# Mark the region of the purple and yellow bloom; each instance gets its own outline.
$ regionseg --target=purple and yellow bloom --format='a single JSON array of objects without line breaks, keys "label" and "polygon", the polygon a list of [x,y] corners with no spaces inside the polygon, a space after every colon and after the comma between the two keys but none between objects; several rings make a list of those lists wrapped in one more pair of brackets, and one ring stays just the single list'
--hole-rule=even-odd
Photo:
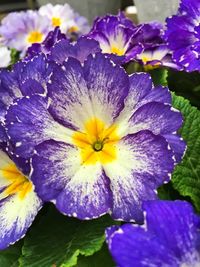
[{"label": "purple and yellow bloom", "polygon": [[56,27],[53,31],[49,32],[47,36],[43,42],[41,43],[35,43],[30,47],[28,48],[27,53],[27,58],[29,59],[42,53],[46,55],[48,55],[50,52],[52,47],[59,41],[64,39],[65,40],[67,39],[66,35],[62,34],[59,27]]},{"label": "purple and yellow bloom", "polygon": [[199,56],[200,52],[200,29],[199,25],[200,9],[200,2],[196,0],[182,0],[180,4],[180,8],[179,9],[178,14],[166,19],[167,25],[167,29],[165,35],[167,40],[169,44],[169,48],[173,51],[173,55],[174,61],[180,64],[184,67],[186,71],[200,71],[200,60]]},{"label": "purple and yellow bloom", "polygon": [[196,267],[200,266],[200,217],[195,214],[192,207],[189,203],[182,201],[149,201],[144,203],[145,217],[145,223],[141,226],[130,224],[126,224],[120,227],[112,227],[107,229],[107,240],[110,251],[118,267],[169,267]]},{"label": "purple and yellow bloom", "polygon": [[[81,219],[90,219],[98,217],[106,213],[111,213],[113,218],[128,221],[136,220],[140,222],[143,220],[142,201],[157,199],[156,188],[170,179],[175,163],[181,159],[185,146],[183,140],[176,134],[182,123],[182,117],[179,111],[175,110],[171,107],[171,95],[167,88],[158,87],[154,88],[150,76],[144,73],[137,73],[129,76],[120,65],[115,65],[109,58],[99,52],[94,55],[89,55],[83,63],[71,57],[61,65],[57,65],[52,71],[47,87],[47,98],[39,95],[32,95],[18,99],[8,109],[5,122],[8,134],[17,154],[27,158],[31,158],[32,172],[31,179],[38,195],[44,201],[52,201],[61,213]],[[49,68],[52,62],[48,62]]]},{"label": "purple and yellow bloom", "polygon": [[[13,244],[20,239],[23,238],[42,206],[42,202],[34,191],[34,186],[29,179],[28,174],[24,171],[28,168],[25,168],[24,163],[17,161],[18,165],[2,150],[0,150],[0,193],[0,250],[6,249],[9,245]],[[1,127],[0,132],[1,134]]]},{"label": "purple and yellow bloom", "polygon": [[22,55],[25,55],[26,49],[34,43],[40,43],[43,41],[50,30],[50,23],[48,18],[41,16],[36,12],[30,10],[26,12],[14,12],[7,15],[2,21],[0,28],[0,33],[6,45],[11,48],[14,48],[19,51],[22,51]]},{"label": "purple and yellow bloom", "polygon": [[45,16],[49,18],[50,19],[52,28],[56,27],[60,27],[61,32],[70,36],[72,33],[83,34],[87,33],[89,30],[89,25],[87,19],[74,12],[72,8],[67,4],[61,5],[58,4],[54,6],[52,4],[48,4],[44,6],[43,6],[39,9],[39,13],[43,16]]},{"label": "purple and yellow bloom", "polygon": [[166,44],[162,44],[151,47],[150,49],[145,49],[142,53],[137,55],[137,59],[139,63],[143,65],[145,70],[150,70],[161,67],[167,67],[179,70],[181,69],[181,67],[174,63],[172,59],[172,56],[170,50]]},{"label": "purple and yellow bloom", "polygon": [[132,24],[132,27],[130,27],[131,23],[121,12],[116,16],[112,15],[108,15],[104,17],[100,17],[95,20],[94,24],[92,29],[88,35],[92,38],[98,41],[102,52],[106,54],[110,57],[115,61],[125,63],[130,61],[136,57],[136,55],[142,51],[142,46],[137,42],[133,44],[133,38],[137,33],[137,27]]}]

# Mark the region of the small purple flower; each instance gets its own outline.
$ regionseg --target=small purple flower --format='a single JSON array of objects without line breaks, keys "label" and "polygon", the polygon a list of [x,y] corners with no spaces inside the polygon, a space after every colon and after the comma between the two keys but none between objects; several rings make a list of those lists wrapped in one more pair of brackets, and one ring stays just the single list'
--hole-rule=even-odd
[{"label": "small purple flower", "polygon": [[140,24],[136,27],[137,30],[135,35],[132,41],[133,44],[137,44],[138,43],[142,44],[142,45],[144,49],[148,49],[153,47],[157,45],[160,45],[164,43],[163,36],[163,25],[160,23],[155,21],[155,22]]},{"label": "small purple flower", "polygon": [[156,267],[196,267],[200,266],[200,218],[194,212],[192,207],[189,203],[182,201],[149,201],[144,204],[145,216],[145,224],[141,226],[137,226],[132,224],[126,224],[120,227],[115,226],[107,229],[107,240],[110,251],[118,267],[147,267],[151,266]]},{"label": "small purple flower", "polygon": [[27,175],[23,173],[24,166],[18,162],[19,166],[18,167],[10,157],[4,152],[0,149],[0,193],[0,251],[6,248],[20,239],[23,238],[42,206],[42,202],[39,198],[34,191],[34,187],[32,183],[29,179]]},{"label": "small purple flower", "polygon": [[200,2],[196,0],[182,0],[180,4],[180,8],[179,9],[178,14],[171,17],[166,20],[167,24],[167,29],[165,35],[166,39],[169,44],[169,48],[173,51],[173,55],[174,61],[180,64],[184,67],[186,71],[200,71],[200,60],[199,56],[200,52],[200,28],[199,24],[200,10]]},{"label": "small purple flower", "polygon": [[[149,75],[144,73],[139,73],[128,76],[122,67],[116,65],[107,57],[99,53],[87,57],[83,63],[71,57],[61,65],[51,68],[51,62],[47,63],[51,71],[50,80],[47,84],[47,97],[33,94],[16,100],[8,109],[5,122],[8,134],[13,145],[15,153],[26,158],[31,158],[32,166],[32,174],[31,178],[35,186],[37,194],[45,201],[52,201],[61,213],[83,219],[91,219],[110,212],[114,218],[129,221],[135,220],[140,222],[143,220],[142,205],[143,200],[157,199],[156,188],[170,179],[170,175],[174,168],[175,160],[180,161],[185,148],[184,142],[176,133],[182,123],[181,113],[171,108],[171,95],[167,88],[158,87],[154,88]],[[31,79],[28,86],[32,85]]]},{"label": "small purple flower", "polygon": [[107,54],[115,61],[124,63],[128,62],[136,57],[136,55],[142,51],[142,46],[136,42],[133,46],[132,42],[133,38],[137,32],[136,26],[132,24],[131,28],[131,22],[122,15],[120,12],[117,16],[112,15],[108,15],[104,17],[97,18],[94,23],[93,27],[91,31],[88,35],[98,41],[103,54],[104,53]]},{"label": "small purple flower", "polygon": [[178,65],[173,62],[171,52],[170,54],[170,49],[164,44],[160,44],[162,45],[157,45],[152,47],[148,49],[145,49],[141,54],[137,55],[137,59],[139,63],[143,65],[145,70],[150,70],[161,67],[167,67],[172,68],[177,70],[181,70],[181,66]]},{"label": "small purple flower", "polygon": [[46,54],[46,55],[50,53],[52,47],[59,41],[64,39],[65,40],[67,39],[66,35],[62,34],[59,27],[56,27],[54,30],[54,31],[49,32],[47,36],[43,42],[41,43],[35,43],[30,47],[28,48],[27,53],[28,58],[32,58],[32,57],[36,56],[41,53]]},{"label": "small purple flower", "polygon": [[0,28],[0,35],[2,35],[4,41],[7,46],[23,52],[22,54],[24,55],[27,48],[34,43],[40,43],[44,40],[50,29],[50,23],[48,18],[40,16],[37,12],[31,11],[25,12],[14,12],[7,15],[2,21]]}]

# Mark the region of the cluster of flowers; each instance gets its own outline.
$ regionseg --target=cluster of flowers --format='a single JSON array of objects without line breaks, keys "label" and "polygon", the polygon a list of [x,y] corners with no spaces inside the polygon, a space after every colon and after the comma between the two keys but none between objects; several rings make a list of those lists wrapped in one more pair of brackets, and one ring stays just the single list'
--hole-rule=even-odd
[{"label": "cluster of flowers", "polygon": [[74,38],[84,34],[88,33],[90,28],[88,22],[86,18],[81,16],[77,13],[67,4],[61,5],[56,5],[48,4],[43,6],[37,11],[32,11],[32,10],[17,12],[13,12],[7,15],[2,21],[0,28],[0,34],[1,38],[0,43],[0,62],[0,67],[7,67],[11,60],[10,53],[11,53],[10,49],[15,49],[21,52],[21,57],[25,56],[27,48],[34,43],[40,43],[44,41],[50,31],[59,26],[62,33],[70,38]]},{"label": "cluster of flowers", "polygon": [[[121,13],[116,16],[110,15],[97,19],[89,33],[73,41],[65,35],[74,25],[74,19],[60,24],[63,18],[57,9],[49,5],[40,9],[39,13],[31,12],[9,15],[3,21],[0,32],[11,47],[24,51],[29,46],[27,39],[34,43],[26,52],[24,59],[14,65],[11,71],[3,69],[0,73],[0,147],[0,249],[4,249],[24,236],[44,202],[52,202],[61,213],[84,220],[96,218],[108,212],[114,219],[142,224],[146,220],[145,226],[135,226],[130,223],[118,228],[112,227],[107,230],[107,240],[111,252],[119,267],[140,266],[196,266],[200,263],[199,246],[199,220],[188,203],[177,201],[173,202],[159,201],[156,189],[161,185],[168,182],[176,164],[180,162],[187,146],[177,132],[183,121],[181,113],[172,107],[170,90],[161,86],[154,87],[150,75],[146,73],[127,74],[123,66],[133,60],[137,61],[150,68],[166,66],[180,69],[184,67],[191,71],[192,64],[186,63],[185,50],[190,51],[189,58],[196,56],[197,40],[183,49],[183,40],[173,56],[166,42],[167,37],[172,50],[178,47],[171,45],[174,33],[180,39],[176,31],[180,30],[180,26],[175,28],[174,23],[189,16],[191,28],[193,19],[189,13],[188,2],[196,18],[200,16],[199,1],[182,0],[179,14],[168,20],[168,31],[164,33],[163,28],[157,23],[135,25]],[[49,16],[54,26],[58,26],[44,38],[47,29],[46,18],[39,19],[40,14]],[[25,24],[22,18],[29,17]],[[199,28],[195,25],[195,34]],[[71,10],[67,10],[70,18]],[[190,28],[189,34],[193,34]]]}]

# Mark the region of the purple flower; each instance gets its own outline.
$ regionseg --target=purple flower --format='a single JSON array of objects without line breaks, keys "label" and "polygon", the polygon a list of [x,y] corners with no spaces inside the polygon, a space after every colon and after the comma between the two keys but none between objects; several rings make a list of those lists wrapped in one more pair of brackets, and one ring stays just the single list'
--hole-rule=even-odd
[{"label": "purple flower", "polygon": [[193,71],[200,70],[200,61],[199,57],[200,51],[200,29],[199,25],[200,9],[200,2],[196,0],[182,0],[180,4],[180,8],[179,9],[178,14],[171,17],[166,20],[167,24],[167,29],[165,35],[167,40],[169,44],[169,48],[173,51],[173,55],[174,61],[183,66],[185,70],[190,72]]},{"label": "purple flower", "polygon": [[9,158],[7,154],[0,149],[0,193],[1,191],[0,198],[0,251],[6,248],[20,239],[23,238],[38,212],[42,206],[42,201],[38,197],[34,191],[34,187],[32,183],[26,174],[23,174],[23,166],[18,159],[18,167],[11,158]]},{"label": "purple flower", "polygon": [[191,205],[189,203],[182,201],[149,201],[144,204],[145,216],[145,224],[142,226],[138,226],[131,224],[126,224],[118,228],[115,226],[107,229],[107,240],[111,254],[116,262],[118,267],[147,267],[151,266],[158,267],[196,267],[200,266],[200,219],[194,212]]},{"label": "purple flower", "polygon": [[41,43],[45,38],[50,29],[49,19],[45,17],[40,16],[37,12],[31,11],[25,12],[14,12],[7,15],[2,21],[0,28],[0,34],[3,38],[6,45],[11,48],[14,48],[19,51],[24,52],[21,54],[24,54],[27,48],[34,43]]},{"label": "purple flower", "polygon": [[[143,221],[142,204],[143,200],[157,199],[156,188],[170,179],[170,175],[174,168],[175,158],[180,161],[186,145],[176,133],[182,123],[181,113],[171,108],[171,95],[167,88],[158,87],[154,88],[149,75],[144,73],[139,73],[128,76],[122,67],[115,64],[107,57],[99,53],[87,57],[83,64],[76,59],[71,57],[61,65],[52,68],[50,80],[47,84],[47,98],[39,95],[31,95],[18,99],[8,109],[5,122],[8,134],[17,154],[27,158],[31,157],[32,167],[32,174],[31,178],[38,194],[44,201],[52,201],[61,213],[83,219],[91,219],[106,213],[111,213],[114,219]],[[31,88],[32,81],[28,80]],[[47,65],[51,67],[51,61]]]},{"label": "purple flower", "polygon": [[130,21],[124,17],[122,13],[120,13],[116,16],[112,15],[108,15],[104,17],[97,18],[94,23],[93,27],[91,31],[88,35],[98,41],[103,54],[104,53],[107,54],[115,61],[124,63],[128,62],[136,57],[136,55],[142,51],[142,46],[138,43],[132,44],[133,37],[137,34],[137,27],[132,24],[132,28]]},{"label": "purple flower", "polygon": [[50,53],[52,47],[59,41],[64,39],[64,40],[68,39],[66,37],[66,35],[62,34],[59,27],[56,27],[54,30],[54,31],[49,32],[49,33],[46,38],[42,43],[35,43],[30,47],[28,48],[27,53],[28,58],[32,58],[32,57],[36,56],[41,53],[46,54],[46,55]]},{"label": "purple flower", "polygon": [[173,62],[171,54],[169,49],[166,44],[159,44],[161,45],[152,46],[151,48],[145,49],[142,53],[137,55],[137,59],[139,63],[143,65],[145,70],[150,70],[164,66],[179,70],[181,70],[181,66],[178,65]]},{"label": "purple flower", "polygon": [[155,22],[140,24],[136,27],[137,30],[135,35],[132,41],[133,44],[137,44],[138,43],[142,44],[142,45],[144,49],[148,49],[153,47],[157,45],[160,45],[164,43],[163,36],[163,25],[160,23],[155,21]]}]

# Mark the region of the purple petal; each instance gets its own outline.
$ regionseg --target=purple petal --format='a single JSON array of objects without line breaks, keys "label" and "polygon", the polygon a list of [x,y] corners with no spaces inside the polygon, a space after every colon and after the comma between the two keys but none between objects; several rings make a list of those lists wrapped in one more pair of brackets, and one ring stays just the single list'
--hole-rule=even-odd
[{"label": "purple petal", "polygon": [[130,119],[129,123],[131,128],[130,131],[132,133],[147,129],[151,131],[155,134],[164,134],[171,133],[175,132],[181,127],[183,120],[181,113],[177,110],[173,109],[170,105],[156,102],[151,102],[144,105],[137,110]]},{"label": "purple petal", "polygon": [[194,213],[190,204],[182,201],[149,201],[144,204],[144,208],[146,213],[146,222],[144,226],[135,226],[130,224],[126,224],[117,229],[108,229],[107,241],[112,255],[119,267],[127,266],[128,267],[136,266],[141,267],[146,267],[151,265],[156,267],[165,266],[179,267],[180,266],[198,266],[200,259],[199,250],[200,238],[198,226],[199,226],[199,218]]},{"label": "purple petal", "polygon": [[199,245],[200,236],[199,235],[199,229],[197,229],[200,220],[194,213],[192,206],[189,203],[181,201],[157,201],[159,202],[153,201],[144,204],[144,208],[147,214],[146,219],[148,231],[157,237],[158,240],[162,240],[163,245],[169,248],[177,258],[181,258],[182,262],[187,262],[188,260],[192,260],[192,254],[195,254],[195,251]]},{"label": "purple petal", "polygon": [[165,181],[169,181],[169,173],[171,173],[174,167],[173,152],[168,148],[168,144],[164,138],[160,136],[157,136],[148,131],[141,131],[138,133],[133,135],[129,135],[120,140],[117,146],[118,156],[116,160],[108,165],[104,165],[104,169],[107,176],[110,180],[110,185],[113,195],[113,202],[112,215],[114,219],[119,219],[127,221],[135,220],[140,223],[143,219],[142,209],[141,206],[143,201],[149,199],[157,199],[155,189]]},{"label": "purple petal", "polygon": [[112,234],[110,239],[108,239],[108,243],[110,251],[115,261],[119,267],[147,267],[151,265],[156,267],[165,266],[175,267],[179,267],[177,261],[168,253],[168,248],[163,246],[162,243],[158,243],[154,236],[152,236],[148,233],[145,232],[145,229],[139,227],[135,228],[130,224],[124,224],[119,230]]},{"label": "purple petal", "polygon": [[165,137],[173,151],[174,151],[176,160],[178,162],[180,162],[183,157],[184,154],[187,146],[186,145],[186,144],[182,138],[180,136],[172,134],[165,134],[167,135],[162,135]]},{"label": "purple petal", "polygon": [[77,59],[81,62],[83,63],[87,58],[89,54],[94,54],[101,51],[100,50],[100,49],[97,41],[90,39],[87,37],[80,37],[77,41],[77,43],[73,44],[69,43],[69,41],[65,40],[63,40],[59,42],[52,48],[50,57],[49,58],[61,64],[65,61],[70,57],[76,58]]},{"label": "purple petal", "polygon": [[56,122],[54,120],[47,110],[47,101],[43,98],[39,96],[33,96],[29,98],[24,97],[15,102],[9,109],[6,118],[6,126],[8,130],[8,134],[10,137],[14,145],[15,143],[14,149],[15,153],[25,158],[30,156],[33,152],[35,146],[40,143],[46,140],[53,138],[60,140],[58,136],[62,139],[62,134],[68,136],[64,128]]}]

